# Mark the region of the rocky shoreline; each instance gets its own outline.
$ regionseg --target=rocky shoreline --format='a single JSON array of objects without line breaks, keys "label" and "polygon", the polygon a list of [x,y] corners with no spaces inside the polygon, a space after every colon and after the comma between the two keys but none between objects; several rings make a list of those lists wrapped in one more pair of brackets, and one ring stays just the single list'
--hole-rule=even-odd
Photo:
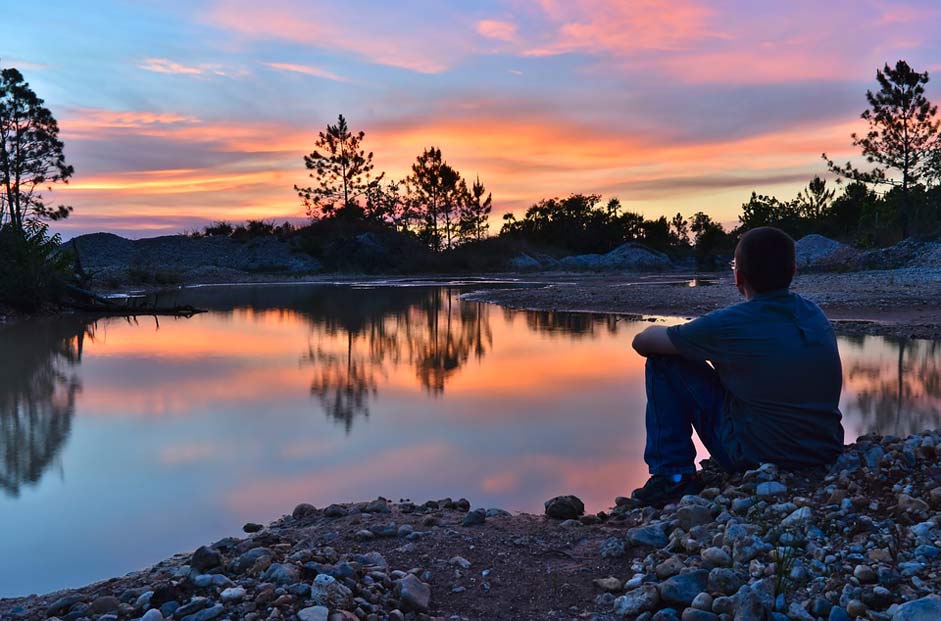
[{"label": "rocky shoreline", "polygon": [[228,538],[166,560],[146,570],[81,588],[40,596],[0,600],[0,618],[116,621],[124,619],[202,621],[215,619],[337,621],[514,619],[681,621],[816,620],[924,621],[941,618],[941,432],[931,431],[905,438],[866,436],[849,447],[830,470],[785,473],[771,464],[731,477],[713,470],[707,461],[703,472],[708,488],[662,509],[632,507],[626,498],[616,499],[610,511],[586,515],[577,497],[561,497],[547,501],[546,516],[508,513],[498,509],[473,508],[468,501],[446,499],[421,503],[384,500],[317,508],[305,503],[269,525],[245,524],[246,538]]}]

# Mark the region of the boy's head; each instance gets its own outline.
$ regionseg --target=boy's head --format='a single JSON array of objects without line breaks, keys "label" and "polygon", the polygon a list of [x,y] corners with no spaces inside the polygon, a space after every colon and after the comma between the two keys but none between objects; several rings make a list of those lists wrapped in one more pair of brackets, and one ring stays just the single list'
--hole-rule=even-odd
[{"label": "boy's head", "polygon": [[744,292],[748,287],[756,294],[790,287],[796,268],[795,255],[795,244],[792,238],[780,229],[772,227],[758,227],[748,231],[742,235],[735,249],[735,261],[736,285]]}]

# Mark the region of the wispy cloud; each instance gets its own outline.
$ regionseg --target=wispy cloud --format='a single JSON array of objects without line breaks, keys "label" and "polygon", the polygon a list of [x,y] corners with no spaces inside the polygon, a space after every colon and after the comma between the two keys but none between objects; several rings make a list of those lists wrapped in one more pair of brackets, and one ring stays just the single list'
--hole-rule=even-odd
[{"label": "wispy cloud", "polygon": [[268,67],[277,70],[303,74],[340,82],[348,82],[348,79],[327,70],[313,66],[279,62],[262,63]]},{"label": "wispy cloud", "polygon": [[139,68],[158,73],[192,75],[199,75],[205,72],[202,68],[194,66],[189,66],[164,58],[145,58],[138,66]]}]

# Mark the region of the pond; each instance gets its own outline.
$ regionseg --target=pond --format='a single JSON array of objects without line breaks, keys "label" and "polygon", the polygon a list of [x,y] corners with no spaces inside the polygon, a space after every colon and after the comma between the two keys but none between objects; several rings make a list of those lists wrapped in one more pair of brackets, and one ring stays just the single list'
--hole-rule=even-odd
[{"label": "pond", "polygon": [[[577,494],[596,512],[645,481],[643,360],[628,347],[634,334],[649,324],[602,315],[513,311],[458,297],[474,284],[434,286],[419,282],[409,286],[251,286],[190,289],[175,295],[210,312],[189,318],[87,320],[64,317],[22,322],[0,330],[0,597],[45,592],[126,573],[166,557],[239,532],[244,522],[266,522],[290,511],[299,501],[316,504],[373,499],[467,497],[473,505],[539,512],[545,499],[564,492]],[[941,348],[934,342],[862,337],[840,339],[846,382],[842,402],[848,441],[865,432],[902,434],[941,426]]]}]

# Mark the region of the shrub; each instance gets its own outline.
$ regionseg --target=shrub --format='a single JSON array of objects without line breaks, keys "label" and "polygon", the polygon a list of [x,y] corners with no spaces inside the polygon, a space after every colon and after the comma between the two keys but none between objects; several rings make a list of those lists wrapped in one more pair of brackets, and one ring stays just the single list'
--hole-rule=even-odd
[{"label": "shrub", "polygon": [[9,225],[0,228],[0,302],[24,312],[34,312],[59,299],[63,292],[63,286],[72,276],[72,256],[70,252],[59,250],[61,240],[58,234],[49,236],[48,225],[35,221],[22,230]]}]

